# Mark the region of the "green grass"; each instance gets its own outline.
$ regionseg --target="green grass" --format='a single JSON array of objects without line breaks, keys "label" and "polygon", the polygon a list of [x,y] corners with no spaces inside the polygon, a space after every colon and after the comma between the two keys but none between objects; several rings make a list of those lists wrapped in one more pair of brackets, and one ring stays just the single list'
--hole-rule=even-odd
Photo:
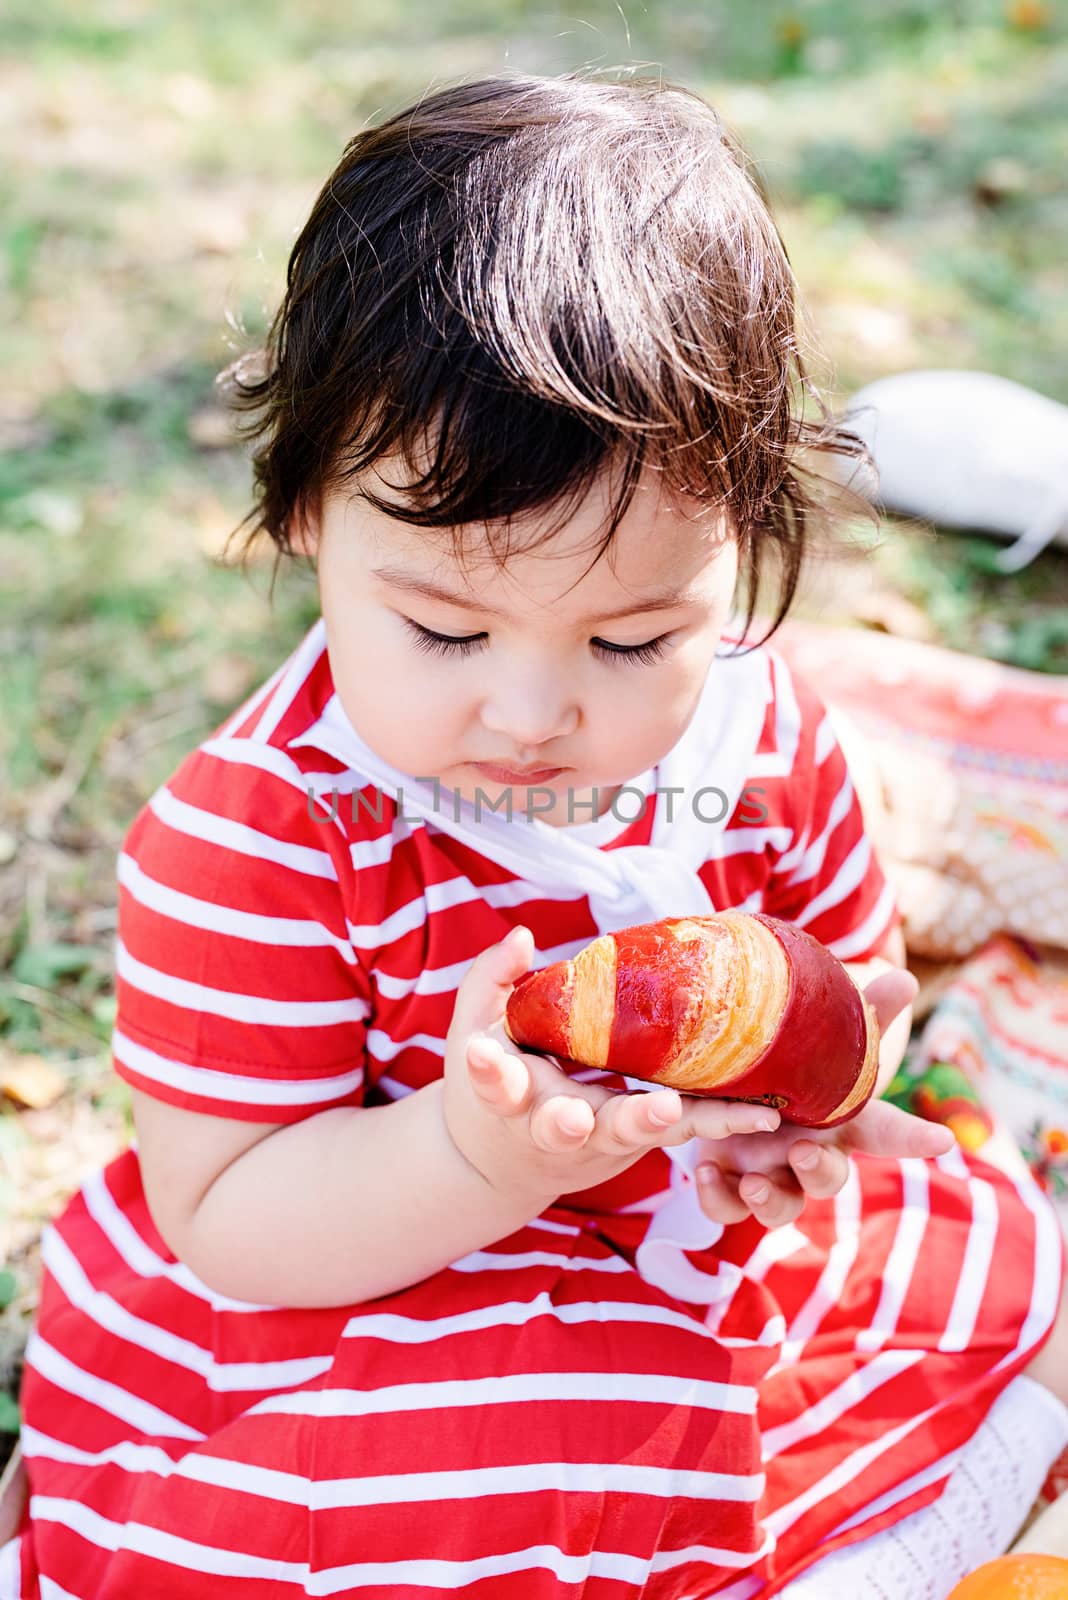
[{"label": "green grass", "polygon": [[[1063,6],[971,0],[796,0],[796,4],[541,4],[528,0],[446,0],[442,5],[310,0],[298,7],[131,0],[8,0],[2,31],[8,157],[0,178],[0,366],[0,661],[0,1045],[68,1064],[73,1094],[120,1118],[128,1111],[107,1063],[116,850],[135,811],[181,759],[295,643],[316,610],[310,573],[293,568],[269,605],[266,568],[246,576],[214,558],[247,507],[248,467],[240,449],[199,447],[189,419],[217,405],[213,376],[261,334],[280,293],[288,249],[319,186],[353,132],[434,85],[504,69],[555,72],[578,66],[660,71],[706,93],[743,137],[762,168],[805,297],[821,376],[833,400],[881,373],[923,365],[988,367],[1068,402],[1067,166],[1068,22]],[[991,540],[921,533],[888,523],[870,559],[876,580],[917,603],[940,641],[1042,671],[1068,671],[1068,556],[1052,552],[1012,580],[993,573]],[[27,1118],[0,1100],[0,1149],[21,1149]]]},{"label": "green grass", "polygon": [[[357,9],[329,0],[271,14],[252,5],[14,2],[5,21],[8,96],[18,136],[1,182],[5,196],[0,483],[0,640],[5,661],[1,750],[9,863],[0,924],[0,1031],[5,1025],[4,972],[27,946],[84,940],[113,899],[113,854],[134,811],[177,762],[290,647],[315,610],[310,573],[291,570],[270,606],[265,568],[246,576],[213,558],[247,507],[248,467],[240,449],[198,447],[189,418],[216,405],[214,374],[261,335],[279,294],[289,246],[315,192],[351,132],[432,85],[502,68],[554,72],[577,66],[662,71],[707,93],[748,142],[768,184],[821,350],[816,370],[834,400],[881,372],[923,364],[989,367],[1068,401],[1068,278],[1063,257],[1068,126],[1058,112],[1068,90],[1068,32],[1062,10],[970,3],[731,5],[558,8],[519,0],[454,0],[443,8],[367,0]],[[878,579],[920,604],[941,641],[1039,670],[1065,670],[1066,557],[1052,552],[1014,580],[994,574],[988,539],[922,535],[889,523],[870,559]],[[35,821],[44,809],[46,838],[64,852],[48,893],[27,899]],[[41,1046],[57,1045],[53,1020],[39,1016]],[[32,1037],[25,1008],[16,1014],[20,1044]]]}]

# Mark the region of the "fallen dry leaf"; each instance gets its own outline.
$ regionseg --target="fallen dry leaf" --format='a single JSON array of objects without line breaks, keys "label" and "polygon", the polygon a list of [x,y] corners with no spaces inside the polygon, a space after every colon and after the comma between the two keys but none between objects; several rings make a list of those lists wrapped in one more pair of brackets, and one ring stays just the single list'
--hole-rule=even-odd
[{"label": "fallen dry leaf", "polygon": [[39,1056],[18,1054],[5,1050],[0,1055],[0,1091],[21,1106],[33,1109],[42,1109],[51,1105],[63,1094],[67,1087],[66,1077],[56,1066]]}]

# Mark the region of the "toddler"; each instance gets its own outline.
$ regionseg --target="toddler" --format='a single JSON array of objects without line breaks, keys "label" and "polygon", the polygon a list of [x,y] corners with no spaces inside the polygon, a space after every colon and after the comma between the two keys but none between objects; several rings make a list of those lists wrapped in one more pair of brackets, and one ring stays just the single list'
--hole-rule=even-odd
[{"label": "toddler", "polygon": [[120,851],[114,1064],[132,1094],[137,1140],[77,1192],[43,1238],[43,1282],[20,1395],[31,1499],[18,1534],[0,1552],[0,1600],[275,1600],[304,1595],[403,1600],[462,1594],[500,1600],[868,1595],[897,1542],[900,1598],[944,1594],[959,1572],[1005,1546],[1068,1431],[1063,1402],[1060,1233],[1039,1191],[956,1149],[950,1134],[876,1099],[840,1129],[808,1132],[760,1105],[693,1098],[518,1051],[501,1026],[510,988],[525,971],[574,954],[600,933],[669,915],[761,910],[802,926],[848,964],[880,1015],[882,1086],[901,1060],[913,994],[897,914],[824,707],[751,625],[769,570],[778,584],[772,632],[793,598],[812,521],[811,463],[850,442],[808,406],[788,258],[742,153],[702,98],[668,82],[509,75],[442,89],[350,141],[299,236],[262,363],[232,377],[254,444],[256,498],[248,535],[315,562],[322,616],[274,674],[146,801]]}]

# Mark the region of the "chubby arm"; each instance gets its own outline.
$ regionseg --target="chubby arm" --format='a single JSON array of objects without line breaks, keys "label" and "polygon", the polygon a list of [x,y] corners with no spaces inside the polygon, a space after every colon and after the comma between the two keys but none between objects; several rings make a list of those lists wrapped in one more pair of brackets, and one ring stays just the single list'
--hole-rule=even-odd
[{"label": "chubby arm", "polygon": [[542,1193],[515,1196],[493,1188],[456,1148],[443,1116],[443,1084],[440,1079],[388,1106],[333,1108],[288,1125],[247,1123],[182,1110],[133,1090],[133,1108],[146,1198],[154,1223],[173,1254],[218,1294],[261,1304],[324,1308],[361,1302],[406,1288],[473,1250],[497,1241],[536,1216],[552,1197]]}]

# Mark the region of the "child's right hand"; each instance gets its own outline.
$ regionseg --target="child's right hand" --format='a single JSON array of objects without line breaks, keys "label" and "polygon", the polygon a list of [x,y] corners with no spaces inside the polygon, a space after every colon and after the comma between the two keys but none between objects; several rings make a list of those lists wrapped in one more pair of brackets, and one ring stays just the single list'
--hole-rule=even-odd
[{"label": "child's right hand", "polygon": [[671,1088],[623,1093],[568,1077],[551,1057],[526,1054],[511,1042],[503,1028],[504,1011],[515,981],[531,968],[534,936],[522,925],[476,957],[459,987],[446,1043],[444,1075],[444,1114],[450,1136],[464,1157],[502,1194],[521,1195],[547,1206],[561,1195],[601,1184],[626,1169],[653,1147],[679,1145],[696,1136],[710,1141],[779,1127],[778,1112],[761,1105],[684,1095]]}]

